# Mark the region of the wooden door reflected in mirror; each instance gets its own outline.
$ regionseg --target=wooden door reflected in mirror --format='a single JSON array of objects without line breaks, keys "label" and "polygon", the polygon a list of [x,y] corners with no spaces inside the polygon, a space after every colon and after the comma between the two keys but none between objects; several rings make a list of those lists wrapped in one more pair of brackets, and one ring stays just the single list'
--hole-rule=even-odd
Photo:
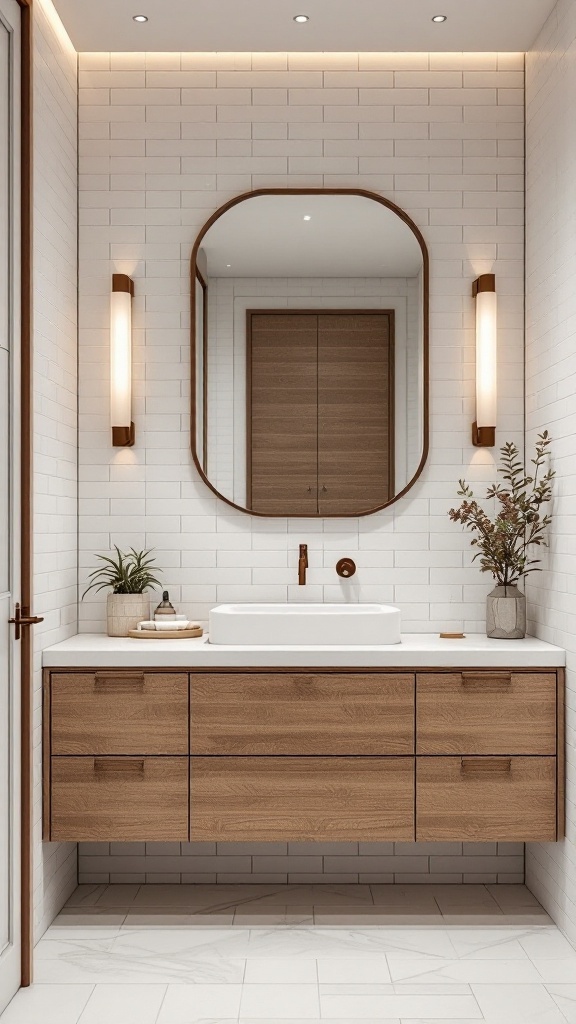
[{"label": "wooden door reflected in mirror", "polygon": [[254,515],[318,517],[364,515],[387,506],[410,488],[424,466],[428,441],[428,257],[420,232],[404,213],[380,197],[358,191],[260,191],[234,200],[211,218],[195,242],[192,267],[193,381],[193,454],[205,482],[228,503]]},{"label": "wooden door reflected in mirror", "polygon": [[358,507],[373,508],[387,503],[394,491],[394,469],[393,446],[394,418],[393,373],[394,311],[337,310],[331,311],[247,311],[247,508],[263,514],[306,515],[354,514]]}]

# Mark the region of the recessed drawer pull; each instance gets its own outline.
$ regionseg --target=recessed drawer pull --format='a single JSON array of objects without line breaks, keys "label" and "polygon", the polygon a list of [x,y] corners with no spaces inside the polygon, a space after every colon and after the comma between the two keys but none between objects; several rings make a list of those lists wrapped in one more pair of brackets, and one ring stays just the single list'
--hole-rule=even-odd
[{"label": "recessed drawer pull", "polygon": [[94,770],[96,774],[109,774],[118,773],[124,775],[143,775],[145,768],[145,758],[121,757],[116,758],[110,757],[104,757],[102,758],[94,758]]},{"label": "recessed drawer pull", "polygon": [[498,757],[461,757],[461,772],[469,774],[508,774],[512,768],[512,758]]},{"label": "recessed drawer pull", "polygon": [[462,685],[467,686],[471,686],[475,685],[482,686],[486,686],[491,684],[496,685],[500,684],[505,685],[510,685],[512,681],[512,672],[490,672],[492,673],[462,672]]},{"label": "recessed drawer pull", "polygon": [[105,689],[109,690],[114,689],[118,690],[129,689],[136,687],[144,687],[145,681],[145,677],[144,673],[123,675],[111,672],[113,673],[96,673],[94,677],[94,686],[96,690]]}]

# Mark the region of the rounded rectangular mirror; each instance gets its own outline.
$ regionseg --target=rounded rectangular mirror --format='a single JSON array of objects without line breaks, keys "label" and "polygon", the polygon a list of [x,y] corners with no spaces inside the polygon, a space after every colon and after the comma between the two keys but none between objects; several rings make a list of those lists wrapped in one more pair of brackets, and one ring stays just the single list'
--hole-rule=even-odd
[{"label": "rounded rectangular mirror", "polygon": [[260,190],[233,200],[215,214],[202,229],[193,249],[191,273],[192,331],[192,445],[195,462],[206,483],[226,502],[253,515],[310,517],[367,515],[390,504],[410,488],[425,465],[428,443],[428,255],[419,229],[404,212],[379,196],[355,190]]}]

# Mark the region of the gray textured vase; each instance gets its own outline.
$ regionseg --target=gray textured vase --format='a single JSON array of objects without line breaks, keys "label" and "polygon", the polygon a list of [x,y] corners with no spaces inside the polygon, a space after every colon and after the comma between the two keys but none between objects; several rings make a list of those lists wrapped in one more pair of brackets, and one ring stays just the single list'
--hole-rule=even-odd
[{"label": "gray textured vase", "polygon": [[514,640],[524,638],[526,633],[526,597],[516,586],[496,586],[487,598],[487,618],[486,631],[489,638]]}]

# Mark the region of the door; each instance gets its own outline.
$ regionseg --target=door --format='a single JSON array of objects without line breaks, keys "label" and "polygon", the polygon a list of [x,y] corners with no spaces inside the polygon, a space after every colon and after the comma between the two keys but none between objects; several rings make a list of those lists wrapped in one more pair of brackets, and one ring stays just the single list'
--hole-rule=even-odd
[{"label": "door", "polygon": [[317,508],[317,316],[268,312],[252,313],[248,311],[247,406],[247,507],[263,514],[314,515]]},{"label": "door", "polygon": [[394,311],[247,311],[247,506],[260,514],[295,515],[349,515],[383,506],[394,494]]},{"label": "door", "polygon": [[20,986],[20,750],[19,655],[14,628],[9,623],[20,588],[19,487],[20,448],[19,438],[20,288],[20,191],[19,186],[20,142],[20,11],[16,0],[0,0],[0,1013]]},{"label": "door", "polygon": [[394,496],[394,421],[393,312],[337,312],[318,316],[318,511],[320,515],[353,515],[359,510],[370,510],[381,506]]}]

